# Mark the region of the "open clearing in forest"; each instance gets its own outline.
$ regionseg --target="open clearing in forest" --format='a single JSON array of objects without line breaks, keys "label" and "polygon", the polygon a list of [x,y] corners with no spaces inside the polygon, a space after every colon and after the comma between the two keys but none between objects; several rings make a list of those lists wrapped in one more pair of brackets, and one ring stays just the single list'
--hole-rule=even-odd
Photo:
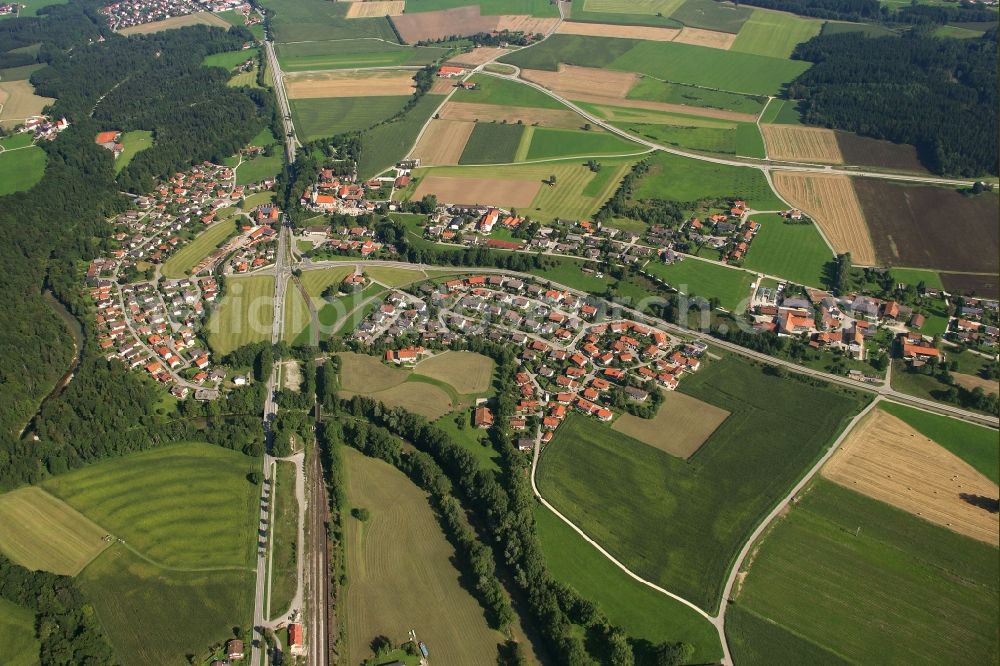
[{"label": "open clearing in forest", "polygon": [[526,69],[521,72],[522,78],[554,91],[565,97],[572,97],[576,93],[591,94],[598,90],[604,96],[624,98],[638,80],[638,75],[628,72],[619,72],[593,68],[560,64],[557,72]]},{"label": "open clearing in forest", "polygon": [[350,2],[346,15],[347,19],[356,18],[366,18],[401,15],[404,11],[405,5],[405,0],[368,0],[360,1]]},{"label": "open clearing in forest", "polygon": [[557,34],[567,34],[602,37],[613,37],[639,39],[655,41],[673,41],[681,31],[675,28],[667,28],[613,24],[584,23],[576,22],[563,22],[557,30]]},{"label": "open clearing in forest", "polygon": [[485,393],[490,389],[494,364],[492,359],[477,353],[462,351],[447,351],[422,361],[415,366],[414,372],[452,385],[458,393],[465,395]]},{"label": "open clearing in forest", "polygon": [[999,487],[970,465],[891,414],[877,410],[854,429],[821,472],[825,477],[855,491],[884,502],[954,531],[994,545],[1000,544],[1000,526],[995,515],[985,508],[973,504],[976,498],[997,500]]},{"label": "open clearing in forest", "polygon": [[479,4],[442,10],[412,13],[395,16],[391,19],[403,41],[409,44],[414,44],[421,41],[432,41],[456,35],[471,35],[484,32],[488,33],[496,30],[499,20],[498,16],[481,16]]},{"label": "open clearing in forest", "polygon": [[529,207],[542,185],[540,178],[534,181],[528,180],[511,180],[480,178],[470,178],[428,175],[422,179],[412,198],[416,200],[428,194],[435,194],[439,201],[452,203],[471,204],[479,203],[510,206],[520,208]]},{"label": "open clearing in forest", "polygon": [[529,107],[507,106],[485,103],[470,103],[450,101],[442,109],[439,115],[440,119],[447,120],[473,122],[500,122],[515,123],[519,121],[525,125],[539,125],[545,127],[573,129],[582,127],[585,123],[583,117],[567,109],[549,109]]},{"label": "open clearing in forest", "polygon": [[43,570],[62,575],[74,576],[109,545],[103,538],[108,532],[69,505],[37,487],[26,487],[0,495],[0,523],[8,527],[0,531],[0,552],[16,563],[33,570]]},{"label": "open clearing in forest", "polygon": [[438,118],[432,119],[425,129],[417,145],[412,152],[412,156],[420,159],[422,164],[429,165],[456,165],[476,124],[468,122]]},{"label": "open clearing in forest", "polygon": [[684,27],[679,33],[673,41],[681,43],[724,50],[729,50],[737,38],[735,34],[691,27]]},{"label": "open clearing in forest", "polygon": [[230,23],[210,12],[198,12],[195,13],[129,27],[118,31],[122,35],[127,36],[139,34],[149,34],[162,31],[196,25],[204,25],[229,29]]},{"label": "open clearing in forest", "polygon": [[346,663],[356,664],[371,656],[370,642],[374,636],[387,635],[400,642],[410,628],[415,629],[420,640],[425,642],[440,663],[480,666],[493,666],[496,662],[496,645],[505,638],[488,627],[481,605],[460,585],[461,574],[451,563],[457,556],[454,548],[444,536],[426,495],[402,473],[384,461],[367,457],[352,448],[342,447],[347,500],[351,508],[366,508],[371,517],[363,522],[349,516],[346,520],[346,564],[349,583],[346,588],[347,650]]},{"label": "open clearing in forest", "polygon": [[53,103],[55,99],[36,95],[32,84],[27,80],[11,80],[7,81],[0,81],[0,126],[9,129],[29,118],[39,115],[46,106]]},{"label": "open clearing in forest", "polygon": [[411,95],[415,89],[412,72],[394,71],[368,72],[333,72],[311,72],[286,75],[285,86],[289,99],[352,97],[403,96]]},{"label": "open clearing in forest", "polygon": [[29,145],[15,150],[6,150],[0,151],[0,196],[30,189],[43,177],[47,159],[46,153],[41,147],[30,145],[30,133],[28,133]]},{"label": "open clearing in forest", "polygon": [[640,418],[627,413],[619,416],[611,428],[674,456],[686,459],[695,453],[730,414],[728,411],[676,391],[667,391],[664,395],[664,401],[655,417],[651,419]]},{"label": "open clearing in forest", "polygon": [[836,253],[850,252],[854,263],[871,267],[877,263],[873,242],[852,180],[849,176],[780,172],[774,173],[773,180],[776,189],[787,202],[809,215],[818,225]]},{"label": "open clearing in forest", "polygon": [[776,125],[762,124],[760,127],[766,143],[768,156],[772,159],[782,161],[803,161],[839,164],[844,163],[835,132],[827,129],[788,125]]},{"label": "open clearing in forest", "polygon": [[[467,53],[459,54],[448,60],[446,64],[470,68],[474,68],[488,62],[509,52],[509,49],[494,47],[478,47]],[[454,86],[454,81],[449,79],[437,79],[440,81],[445,81]]]}]

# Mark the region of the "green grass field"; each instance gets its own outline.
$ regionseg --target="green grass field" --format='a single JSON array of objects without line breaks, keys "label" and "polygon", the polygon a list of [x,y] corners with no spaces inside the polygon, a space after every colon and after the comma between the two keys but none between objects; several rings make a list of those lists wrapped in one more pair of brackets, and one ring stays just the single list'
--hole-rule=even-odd
[{"label": "green grass field", "polygon": [[656,27],[682,27],[679,23],[669,18],[671,13],[683,4],[684,0],[573,0],[571,15],[573,20],[578,21],[632,25],[646,25]]},{"label": "green grass field", "polygon": [[762,134],[760,130],[756,124],[747,122],[738,124],[736,131],[736,153],[741,156],[760,158],[766,158],[766,150]]},{"label": "green grass field", "polygon": [[[481,15],[524,14],[540,17],[558,17],[558,11],[554,5],[547,0],[480,0],[476,3],[480,6]],[[442,10],[465,6],[469,4],[466,0],[409,0],[405,11],[412,13]]]},{"label": "green grass field", "polygon": [[183,278],[188,275],[195,265],[214,251],[227,240],[236,234],[238,230],[237,225],[231,220],[222,220],[209,227],[202,232],[192,241],[170,256],[162,266],[161,272],[164,277],[175,279]]},{"label": "green grass field", "polygon": [[744,266],[748,269],[787,279],[799,284],[820,288],[825,286],[824,265],[833,260],[834,254],[826,244],[813,224],[785,224],[778,215],[757,215],[752,218],[762,224],[746,255]]},{"label": "green grass field", "polygon": [[[339,285],[348,274],[353,272],[353,266],[344,266],[331,269],[304,271],[299,279],[303,287],[312,299],[319,318],[324,326],[333,325],[337,319],[336,307],[320,298],[323,292],[332,285]],[[300,334],[310,326],[309,309],[299,290],[290,283],[286,292],[285,317],[283,324],[283,338],[290,342],[297,341]],[[349,297],[338,299],[345,308],[353,300]],[[325,317],[320,316],[325,308],[333,309],[332,316]]]},{"label": "green grass field", "polygon": [[825,22],[821,20],[802,18],[789,14],[758,9],[754,9],[752,14],[740,30],[737,37],[730,50],[733,51],[780,58],[789,58],[797,44],[804,42],[819,34]]},{"label": "green grass field", "polygon": [[666,641],[683,641],[696,647],[690,663],[715,663],[722,659],[722,650],[717,632],[710,622],[686,606],[632,579],[609,561],[547,508],[540,506],[535,509],[536,528],[543,555],[550,573],[557,581],[571,586],[586,598],[594,601],[607,616],[613,625],[620,626],[633,638],[645,639],[655,644]]},{"label": "green grass field", "polygon": [[[25,17],[36,16],[39,9],[51,5],[62,4],[66,4],[67,0],[18,0],[18,4],[23,6],[16,16]],[[0,20],[14,17],[16,15],[10,14],[8,15],[0,16]]]},{"label": "green grass field", "polygon": [[37,487],[25,487],[0,495],[0,524],[19,527],[0,531],[0,551],[11,560],[27,568],[72,576],[77,574],[109,545],[104,540],[107,530],[62,501]]},{"label": "green grass field", "polygon": [[944,25],[936,28],[932,33],[935,37],[944,38],[969,39],[976,39],[982,37],[985,31],[981,30],[971,29],[960,26]]},{"label": "green grass field", "polygon": [[375,39],[344,39],[332,41],[319,41],[285,44],[279,44],[275,50],[282,70],[288,72],[353,68],[425,65],[435,61],[447,53],[447,49],[434,47],[422,47],[404,46]]},{"label": "green grass field", "polygon": [[530,48],[515,51],[502,57],[499,61],[517,66],[523,69],[534,69],[557,71],[559,63],[581,66],[602,68],[610,66],[618,57],[627,53],[640,42],[632,39],[593,37],[587,37],[575,35],[555,34]]},{"label": "green grass field", "polygon": [[696,85],[752,95],[775,95],[789,82],[809,68],[808,63],[764,56],[722,50],[680,43],[643,41],[607,65],[611,69],[636,72],[679,83]]},{"label": "green grass field", "polygon": [[741,28],[755,10],[749,7],[742,7],[728,3],[717,2],[713,0],[685,0],[685,2],[670,15],[672,19],[691,27],[730,33],[739,33]]},{"label": "green grass field", "polygon": [[39,656],[40,644],[36,637],[35,624],[35,614],[28,609],[18,606],[0,597],[0,645],[3,645],[4,663],[8,666],[34,666],[39,663]]},{"label": "green grass field", "polygon": [[775,631],[742,633],[732,644],[736,663],[760,663],[754,659],[741,659],[742,653],[765,655],[780,650],[785,642],[811,641],[854,663],[890,664],[995,663],[998,655],[997,619],[1000,572],[996,548],[973,540],[823,480],[817,480],[789,513],[765,538],[751,566],[738,602],[742,610],[777,625]]},{"label": "green grass field", "polygon": [[207,67],[220,67],[228,71],[230,71],[250,58],[255,58],[259,53],[259,48],[244,49],[217,53],[206,56],[202,62],[202,66]]},{"label": "green grass field", "polygon": [[939,274],[935,271],[920,269],[914,269],[898,268],[892,267],[891,273],[895,281],[915,286],[922,282],[929,288],[943,289],[944,287]]},{"label": "green grass field", "polygon": [[[474,428],[472,424],[471,411],[466,408],[444,416],[434,422],[434,426],[449,434],[452,440],[467,449],[476,459],[482,468],[500,473],[499,455],[489,442],[483,445],[482,440],[487,437],[486,431]],[[456,422],[455,418],[462,418],[465,424],[460,430]]]},{"label": "green grass field", "polygon": [[271,24],[274,41],[279,42],[296,42],[330,40],[343,40],[363,38],[377,38],[392,42],[398,42],[390,22],[384,17],[345,19],[348,6],[344,3],[328,2],[324,0],[265,0],[261,3],[264,8],[275,11]]},{"label": "green grass field", "polygon": [[507,106],[556,109],[567,108],[550,96],[524,84],[481,74],[477,74],[470,79],[479,86],[476,90],[456,89],[450,100],[457,102],[490,104]]},{"label": "green grass field", "polygon": [[296,99],[290,101],[293,120],[298,134],[302,140],[308,142],[320,138],[355,130],[363,130],[369,128],[401,111],[409,98],[405,96],[379,96],[377,97],[351,97]]},{"label": "green grass field", "polygon": [[272,526],[274,531],[271,573],[271,587],[269,600],[270,616],[275,617],[288,611],[297,589],[297,554],[298,550],[297,535],[298,506],[295,494],[295,466],[292,462],[277,461],[276,483],[273,489],[274,504]]},{"label": "green grass field", "polygon": [[773,621],[763,619],[739,605],[731,605],[727,610],[725,628],[731,652],[739,659],[739,664],[749,666],[772,666],[776,664],[808,664],[812,666],[848,666],[852,663],[819,645],[788,631]]},{"label": "green grass field", "polygon": [[485,123],[476,123],[459,160],[459,164],[500,164],[513,162],[525,128],[521,124]]},{"label": "green grass field", "polygon": [[754,276],[749,272],[728,267],[718,263],[689,258],[669,265],[658,261],[652,261],[645,265],[644,271],[663,280],[672,287],[687,295],[708,298],[714,297],[719,298],[721,307],[731,311],[743,311],[750,297],[750,289]]},{"label": "green grass field", "polygon": [[708,120],[693,118],[689,122],[686,116],[678,116],[670,124],[657,124],[626,122],[612,122],[614,126],[664,145],[669,145],[692,150],[733,155],[737,154],[752,157],[764,157],[764,143],[759,131],[754,123],[735,123],[724,121],[710,124]]},{"label": "green grass field", "polygon": [[274,192],[268,191],[255,193],[245,197],[241,205],[241,209],[245,211],[249,211],[258,206],[274,201]]},{"label": "green grass field", "polygon": [[765,513],[812,464],[861,405],[861,397],[836,389],[825,389],[764,374],[760,368],[735,356],[714,362],[681,382],[680,391],[732,413],[693,456],[685,462],[579,415],[571,416],[561,427],[543,455],[538,468],[539,490],[552,504],[633,571],[711,611],[717,607],[725,575],[737,551]]},{"label": "green grass field", "polygon": [[366,269],[366,274],[372,279],[391,287],[403,286],[417,281],[423,279],[423,273],[417,270],[404,269],[387,267],[371,267]]},{"label": "green grass field", "polygon": [[687,202],[693,202],[709,198],[744,198],[752,208],[758,210],[781,210],[786,206],[773,192],[761,172],[756,169],[719,165],[658,151],[649,158],[651,162],[649,170],[642,179],[633,195],[634,199],[668,199]]},{"label": "green grass field", "polygon": [[134,157],[139,152],[153,146],[153,135],[152,131],[138,130],[135,131],[125,132],[122,136],[120,141],[125,150],[122,153],[117,159],[113,170],[117,173],[124,169]]},{"label": "green grass field", "polygon": [[627,98],[632,99],[661,102],[701,107],[722,109],[758,115],[766,103],[766,98],[739,94],[662,81],[649,77],[643,77],[628,91]]},{"label": "green grass field", "polygon": [[998,460],[998,443],[996,431],[967,422],[938,415],[890,402],[881,402],[880,408],[904,421],[916,430],[964,460],[995,483],[1000,483],[1000,460]]},{"label": "green grass field", "polygon": [[415,106],[398,119],[390,123],[383,124],[362,134],[362,152],[358,162],[359,177],[365,179],[375,176],[390,168],[405,156],[413,147],[420,131],[441,103],[441,97],[436,95],[423,95]]},{"label": "green grass field", "polygon": [[282,170],[284,166],[282,151],[278,148],[272,156],[258,156],[251,159],[245,159],[236,170],[236,185],[244,185],[258,183],[270,178],[276,177]]},{"label": "green grass field", "polygon": [[0,196],[27,190],[34,186],[43,177],[46,164],[46,154],[40,147],[32,146],[13,150],[5,150],[0,153]]},{"label": "green grass field", "polygon": [[792,100],[772,99],[760,121],[760,123],[801,125],[801,115],[798,109],[798,101]]},{"label": "green grass field", "polygon": [[646,148],[608,132],[599,131],[569,130],[542,128],[534,128],[527,155],[527,159],[541,159],[559,157],[584,157],[642,152]]},{"label": "green grass field", "polygon": [[274,278],[270,276],[257,276],[255,277],[234,277],[227,279],[224,297],[208,322],[208,341],[214,352],[220,354],[225,354],[243,345],[270,339],[272,322],[274,315]]}]

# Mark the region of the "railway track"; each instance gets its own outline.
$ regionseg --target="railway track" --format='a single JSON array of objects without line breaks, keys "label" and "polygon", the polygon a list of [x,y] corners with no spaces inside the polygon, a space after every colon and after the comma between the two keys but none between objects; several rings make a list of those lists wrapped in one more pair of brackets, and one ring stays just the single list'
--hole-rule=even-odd
[{"label": "railway track", "polygon": [[309,473],[310,482],[309,505],[310,545],[309,552],[308,573],[310,594],[308,620],[309,633],[308,644],[309,657],[308,662],[311,666],[328,666],[335,644],[335,633],[331,631],[329,588],[329,540],[328,536],[329,508],[322,467],[318,453],[313,458]]}]

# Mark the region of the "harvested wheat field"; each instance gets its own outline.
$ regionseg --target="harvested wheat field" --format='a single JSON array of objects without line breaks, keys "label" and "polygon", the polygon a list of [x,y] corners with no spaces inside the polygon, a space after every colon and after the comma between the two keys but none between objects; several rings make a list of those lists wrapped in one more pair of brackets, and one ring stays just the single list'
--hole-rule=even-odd
[{"label": "harvested wheat field", "polygon": [[669,391],[664,393],[664,401],[655,417],[651,419],[645,419],[624,413],[615,420],[612,429],[674,456],[687,459],[701,447],[730,414],[730,412],[677,391]]},{"label": "harvested wheat field", "polygon": [[438,165],[457,165],[470,135],[475,127],[475,123],[470,122],[442,119],[431,119],[410,156],[421,159],[421,164],[433,166]]},{"label": "harvested wheat field", "polygon": [[448,102],[440,111],[440,118],[448,120],[488,122],[492,121],[514,123],[520,121],[526,125],[533,125],[561,129],[576,129],[582,127],[586,121],[574,112],[567,109],[548,109],[459,102]]},{"label": "harvested wheat field", "polygon": [[920,433],[898,418],[877,409],[855,428],[823,469],[822,474],[832,481],[967,536],[996,545],[1000,542],[1000,524],[994,514],[967,501],[962,496],[996,499],[1000,492],[995,484],[967,463]]},{"label": "harvested wheat field", "polygon": [[437,195],[438,201],[457,204],[490,204],[521,208],[530,207],[541,186],[541,180],[534,181],[438,176],[427,176],[422,179],[411,199],[418,200],[429,194]]},{"label": "harvested wheat field", "polygon": [[558,24],[560,19],[554,18],[541,18],[528,15],[500,15],[496,30],[501,31],[505,30],[513,32],[522,32],[526,34],[539,34],[548,35]]},{"label": "harvested wheat field", "polygon": [[680,29],[643,26],[634,26],[611,24],[563,22],[557,31],[558,34],[566,34],[601,37],[629,38],[653,41],[673,41],[681,31]]},{"label": "harvested wheat field", "polygon": [[166,30],[196,25],[205,25],[224,28],[230,28],[230,23],[210,12],[197,12],[197,13],[173,17],[162,20],[129,27],[118,31],[122,35],[148,34]]},{"label": "harvested wheat field", "polygon": [[415,89],[412,74],[408,72],[397,71],[369,72],[365,73],[331,71],[327,72],[292,73],[285,77],[285,89],[289,99],[349,97],[405,96],[411,95]]},{"label": "harvested wheat field", "polygon": [[405,14],[395,16],[391,19],[403,41],[410,44],[426,40],[435,40],[457,35],[470,35],[482,32],[494,32],[499,22],[499,16],[481,16],[479,5],[473,5],[453,9]]},{"label": "harvested wheat field", "polygon": [[346,352],[339,355],[340,359],[341,388],[346,392],[367,393],[383,391],[405,382],[409,374],[408,370],[390,366],[374,356]]},{"label": "harvested wheat field", "polygon": [[834,131],[829,129],[800,127],[789,125],[778,125],[760,124],[765,141],[768,157],[775,160],[820,162],[834,164],[843,164],[844,160]]},{"label": "harvested wheat field", "polygon": [[56,101],[52,98],[37,96],[32,85],[28,80],[0,81],[0,126],[9,127],[22,123],[26,119],[40,114],[45,106]]},{"label": "harvested wheat field", "polygon": [[663,121],[654,117],[646,121],[638,120],[634,112],[638,109],[676,113],[741,122],[756,122],[757,115],[723,109],[689,106],[681,104],[621,98],[589,93],[574,93],[572,97],[573,101],[585,102],[605,106],[600,111],[601,116],[608,120],[626,122],[643,122],[658,123]]},{"label": "harvested wheat field", "polygon": [[430,89],[428,91],[429,94],[435,94],[446,95],[454,89],[456,83],[454,79],[444,78],[438,78],[436,77],[433,82]]},{"label": "harvested wheat field", "polygon": [[469,52],[457,55],[446,62],[445,64],[474,68],[501,56],[509,52],[509,49],[494,47],[482,47],[476,48]]},{"label": "harvested wheat field", "polygon": [[779,171],[773,174],[774,187],[782,198],[811,217],[818,225],[836,253],[850,252],[854,263],[867,266],[876,265],[875,251],[851,177],[836,175],[819,175]]},{"label": "harvested wheat field", "polygon": [[735,34],[721,32],[689,27],[684,27],[673,41],[688,44],[707,47],[724,50],[729,50],[735,41],[737,35]]},{"label": "harvested wheat field", "polygon": [[638,74],[559,64],[559,72],[526,69],[522,71],[522,78],[564,95],[581,94],[589,94],[599,90],[603,96],[624,98],[638,80]]},{"label": "harvested wheat field", "polygon": [[953,372],[951,376],[959,386],[971,391],[978,387],[983,389],[986,395],[1000,393],[1000,384],[995,380],[985,379],[976,375]]},{"label": "harvested wheat field", "polygon": [[346,18],[365,18],[389,16],[394,16],[403,14],[405,5],[405,0],[372,0],[368,1],[360,1],[350,2],[348,10],[346,14]]}]

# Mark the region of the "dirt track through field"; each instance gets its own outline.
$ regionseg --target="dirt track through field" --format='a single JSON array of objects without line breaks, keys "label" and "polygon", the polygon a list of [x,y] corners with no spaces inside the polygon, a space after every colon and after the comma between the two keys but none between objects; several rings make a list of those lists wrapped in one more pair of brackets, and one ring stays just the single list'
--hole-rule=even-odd
[{"label": "dirt track through field", "polygon": [[405,5],[405,0],[371,0],[362,2],[361,1],[351,2],[345,18],[365,18],[389,16],[394,16],[403,14]]},{"label": "dirt track through field", "polygon": [[451,120],[488,122],[493,121],[515,123],[520,120],[524,125],[533,125],[537,122],[540,126],[553,128],[574,129],[582,127],[586,122],[582,117],[571,111],[558,109],[545,109],[529,107],[503,106],[490,104],[448,102],[439,113],[442,119]]},{"label": "dirt track through field", "polygon": [[197,13],[173,17],[159,21],[128,27],[118,31],[119,34],[126,36],[138,34],[149,34],[166,30],[196,25],[205,25],[224,28],[230,28],[230,23],[209,12],[197,12]]},{"label": "dirt track through field", "polygon": [[829,129],[800,127],[785,125],[761,124],[761,128],[767,148],[767,153],[770,158],[777,160],[819,162],[833,164],[843,164],[844,160],[834,131]]},{"label": "dirt track through field", "polygon": [[424,165],[457,165],[469,137],[475,127],[475,123],[462,121],[439,119],[431,119],[413,152],[413,157],[419,158]]},{"label": "dirt track through field", "polygon": [[[577,101],[609,106],[627,107],[629,109],[644,109],[654,111],[662,111],[668,113],[675,113],[742,122],[756,122],[757,115],[721,109],[691,106],[679,104],[612,97],[599,94],[585,93],[573,93],[572,101]],[[627,122],[628,118],[624,117],[620,119]]]},{"label": "dirt track through field", "polygon": [[603,37],[628,38],[652,41],[673,41],[681,31],[680,29],[642,26],[632,26],[611,24],[563,22],[556,33],[563,34]]},{"label": "dirt track through field", "polygon": [[673,41],[693,45],[708,47],[723,50],[729,50],[735,41],[737,35],[735,34],[721,32],[690,27],[684,27]]},{"label": "dirt track through field", "polygon": [[637,74],[626,72],[620,72],[560,64],[558,72],[526,69],[521,72],[523,78],[566,96],[576,94],[590,94],[597,90],[606,96],[623,98],[639,79]]},{"label": "dirt track through field", "polygon": [[428,194],[434,194],[442,203],[467,204],[488,204],[526,208],[531,205],[541,186],[541,180],[534,181],[438,176],[426,176],[420,183],[411,199],[417,200]]},{"label": "dirt track through field", "polygon": [[521,32],[532,35],[540,33],[546,36],[558,23],[560,19],[554,18],[540,18],[527,15],[500,15],[496,30],[501,31],[505,30],[513,32]]},{"label": "dirt track through field", "polygon": [[408,72],[388,71],[362,74],[347,72],[318,72],[287,75],[285,85],[287,95],[289,99],[348,97],[403,96],[412,94],[414,87],[412,74]]},{"label": "dirt track through field", "polygon": [[448,60],[446,64],[473,68],[490,61],[509,52],[509,49],[505,49],[496,47],[479,47],[467,53],[460,54]]},{"label": "dirt track through field", "polygon": [[967,463],[915,430],[895,416],[876,410],[853,431],[823,469],[822,474],[832,481],[967,536],[996,545],[1000,542],[1000,524],[995,515],[963,498],[985,498],[996,500],[999,492],[997,486]]},{"label": "dirt track through field", "polygon": [[875,250],[851,177],[838,175],[817,175],[802,173],[776,172],[773,177],[774,185],[781,197],[810,216],[820,227],[836,253],[851,252],[853,263],[870,266],[876,264]]},{"label": "dirt track through field", "polygon": [[492,32],[496,29],[500,19],[498,16],[481,16],[479,5],[468,6],[445,10],[404,14],[399,16],[393,16],[392,21],[404,42],[411,44],[421,41],[440,39],[456,35],[470,35],[482,32]]}]

